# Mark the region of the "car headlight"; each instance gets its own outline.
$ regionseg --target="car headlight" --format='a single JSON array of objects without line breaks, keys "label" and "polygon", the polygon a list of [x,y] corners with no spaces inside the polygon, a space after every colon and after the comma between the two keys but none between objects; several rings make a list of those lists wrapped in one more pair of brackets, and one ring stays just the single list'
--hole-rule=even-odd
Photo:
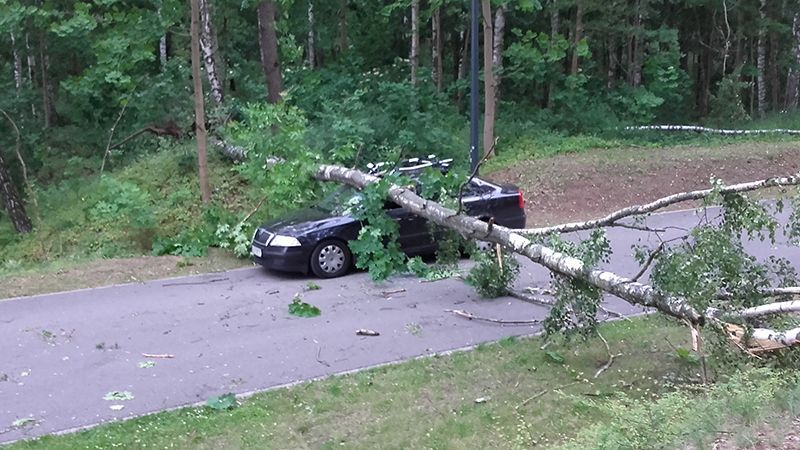
[{"label": "car headlight", "polygon": [[294,247],[301,246],[301,244],[296,238],[288,236],[275,235],[273,239],[269,242],[269,246],[282,247]]}]

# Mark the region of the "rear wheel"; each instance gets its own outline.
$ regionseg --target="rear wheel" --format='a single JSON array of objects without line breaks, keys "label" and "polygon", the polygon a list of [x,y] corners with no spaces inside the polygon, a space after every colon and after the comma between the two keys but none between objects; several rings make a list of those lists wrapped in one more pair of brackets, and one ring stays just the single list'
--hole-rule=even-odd
[{"label": "rear wheel", "polygon": [[352,264],[352,255],[349,249],[345,243],[341,241],[331,239],[320,242],[311,254],[310,263],[311,271],[317,276],[321,278],[333,278],[341,276],[348,272]]}]

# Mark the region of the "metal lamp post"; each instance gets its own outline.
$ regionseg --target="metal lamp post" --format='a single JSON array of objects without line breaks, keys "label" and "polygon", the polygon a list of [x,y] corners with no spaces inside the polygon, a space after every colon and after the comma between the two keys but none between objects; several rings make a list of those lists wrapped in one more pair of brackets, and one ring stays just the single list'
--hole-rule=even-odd
[{"label": "metal lamp post", "polygon": [[479,118],[480,120],[479,111],[478,52],[479,16],[479,0],[471,0],[470,12],[471,16],[470,41],[470,167],[472,172],[476,172],[479,161]]}]

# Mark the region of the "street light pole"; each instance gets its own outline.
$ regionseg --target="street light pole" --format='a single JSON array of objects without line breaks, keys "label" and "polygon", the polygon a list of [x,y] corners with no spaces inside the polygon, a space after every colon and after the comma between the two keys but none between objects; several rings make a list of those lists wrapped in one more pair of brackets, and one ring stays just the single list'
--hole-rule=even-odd
[{"label": "street light pole", "polygon": [[470,164],[471,172],[476,172],[479,161],[479,112],[478,51],[479,17],[479,0],[471,0],[470,12],[471,16],[470,41]]}]

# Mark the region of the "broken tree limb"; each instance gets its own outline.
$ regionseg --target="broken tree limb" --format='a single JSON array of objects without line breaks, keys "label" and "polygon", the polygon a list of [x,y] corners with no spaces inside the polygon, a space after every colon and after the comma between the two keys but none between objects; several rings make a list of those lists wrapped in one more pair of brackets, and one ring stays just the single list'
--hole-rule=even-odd
[{"label": "broken tree limb", "polygon": [[[631,280],[608,271],[588,267],[578,259],[533,242],[515,231],[495,224],[491,229],[487,223],[470,216],[458,213],[435,202],[423,199],[410,190],[393,184],[388,191],[388,197],[399,206],[438,225],[454,230],[466,238],[488,241],[502,245],[511,251],[521,255],[557,274],[584,281],[590,285],[636,305],[655,308],[668,315],[695,323],[704,323],[704,316],[684,299],[666,295],[657,291],[650,286]],[[324,165],[317,170],[315,177],[320,180],[343,183],[360,189],[378,181],[378,178],[359,171],[338,166]]]},{"label": "broken tree limb", "polygon": [[582,222],[574,222],[553,226],[525,229],[516,229],[511,231],[521,234],[538,235],[554,233],[564,233],[599,228],[613,225],[620,220],[629,217],[647,214],[681,202],[704,199],[714,193],[725,194],[742,193],[772,187],[800,185],[800,173],[788,176],[769,178],[756,181],[737,184],[723,187],[717,190],[713,189],[698,190],[679,193],[661,198],[649,203],[627,207],[616,211],[606,216]]},{"label": "broken tree limb", "polygon": [[793,301],[777,302],[744,309],[737,314],[740,317],[748,319],[770,315],[800,312],[800,301]]},{"label": "broken tree limb", "polygon": [[447,309],[446,312],[450,312],[458,316],[470,320],[474,320],[495,323],[503,325],[533,325],[541,323],[541,320],[536,319],[526,320],[509,320],[489,318],[478,316],[463,310],[455,310]]},{"label": "broken tree limb", "polygon": [[753,130],[731,129],[720,129],[689,125],[650,125],[648,126],[631,126],[625,127],[625,131],[683,131],[714,134],[725,135],[754,135],[777,134],[800,135],[800,130],[786,129],[757,129]]}]

